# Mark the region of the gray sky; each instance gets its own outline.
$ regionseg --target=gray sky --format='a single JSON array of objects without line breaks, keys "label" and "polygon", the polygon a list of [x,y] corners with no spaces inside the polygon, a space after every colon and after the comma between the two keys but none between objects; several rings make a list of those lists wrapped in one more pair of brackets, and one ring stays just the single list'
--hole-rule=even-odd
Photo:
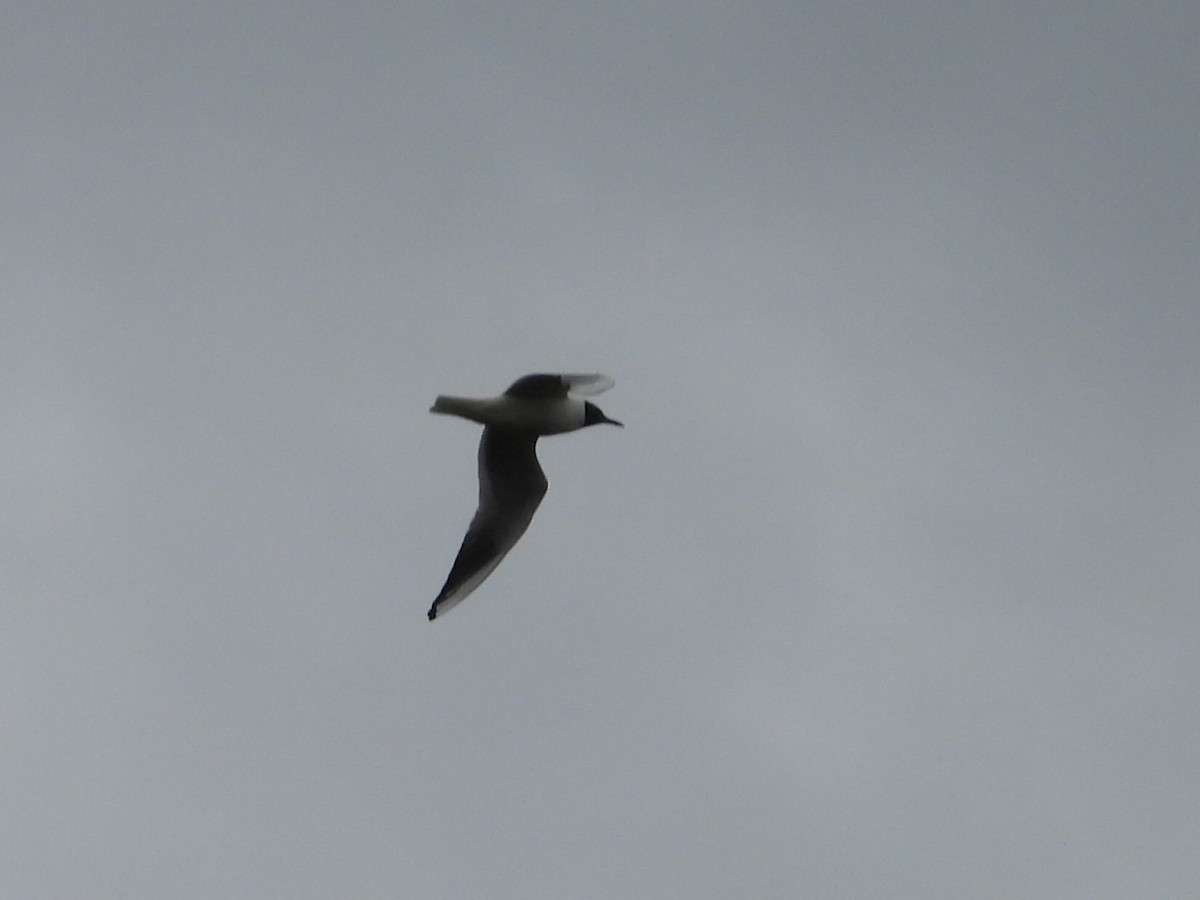
[{"label": "gray sky", "polygon": [[[1200,10],[1195,3],[674,3],[106,3],[9,3],[0,51],[3,189],[0,372],[3,566],[0,572],[0,893],[12,897],[582,897],[1179,898],[1200,881],[1200,412],[1200,130]],[[543,440],[550,491],[527,535],[482,589],[433,626],[424,619],[474,509],[477,427],[426,413],[436,393],[491,394],[530,371],[602,371],[618,381],[599,405],[628,426]]]}]

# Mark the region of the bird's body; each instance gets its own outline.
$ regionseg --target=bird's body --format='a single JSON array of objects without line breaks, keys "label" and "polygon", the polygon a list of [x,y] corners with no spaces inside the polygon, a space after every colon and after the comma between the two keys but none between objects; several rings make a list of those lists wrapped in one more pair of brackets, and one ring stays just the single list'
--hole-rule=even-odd
[{"label": "bird's body", "polygon": [[448,577],[427,615],[432,620],[457,604],[481,584],[525,532],[548,486],[535,454],[536,440],[541,436],[563,433],[599,423],[622,424],[605,416],[595,405],[576,396],[600,393],[613,385],[612,379],[599,375],[553,375],[537,374],[518,379],[499,397],[478,399],[444,395],[438,397],[430,411],[466,418],[485,425],[478,451],[479,504]]}]

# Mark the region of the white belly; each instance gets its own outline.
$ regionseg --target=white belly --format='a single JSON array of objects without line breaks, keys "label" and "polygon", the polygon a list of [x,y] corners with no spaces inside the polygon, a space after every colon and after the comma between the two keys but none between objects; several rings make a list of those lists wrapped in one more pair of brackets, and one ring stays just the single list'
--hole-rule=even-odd
[{"label": "white belly", "polygon": [[584,401],[569,397],[551,400],[535,400],[506,396],[483,399],[475,399],[443,395],[438,397],[431,411],[463,417],[482,424],[513,428],[542,435],[547,435],[573,431],[583,426],[585,419]]}]

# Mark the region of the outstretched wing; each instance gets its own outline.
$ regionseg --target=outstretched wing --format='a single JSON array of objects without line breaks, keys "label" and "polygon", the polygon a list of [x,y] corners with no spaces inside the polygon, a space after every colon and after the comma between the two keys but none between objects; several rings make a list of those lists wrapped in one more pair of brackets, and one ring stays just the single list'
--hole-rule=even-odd
[{"label": "outstretched wing", "polygon": [[614,382],[610,377],[600,374],[531,374],[518,379],[505,391],[505,395],[531,399],[553,399],[569,395],[578,396],[592,396],[603,392],[614,386]]},{"label": "outstretched wing", "polygon": [[478,452],[479,486],[479,504],[448,577],[427,614],[431,621],[463,600],[487,578],[526,530],[547,489],[547,481],[535,455],[536,437],[493,426],[484,429]]}]

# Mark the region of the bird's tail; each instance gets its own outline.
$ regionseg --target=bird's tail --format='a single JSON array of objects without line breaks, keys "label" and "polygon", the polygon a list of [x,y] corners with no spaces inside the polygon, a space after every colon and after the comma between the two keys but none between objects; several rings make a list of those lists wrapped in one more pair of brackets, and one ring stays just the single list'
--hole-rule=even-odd
[{"label": "bird's tail", "polygon": [[476,399],[447,395],[438,395],[429,412],[457,416],[485,424],[484,415],[484,402]]}]

